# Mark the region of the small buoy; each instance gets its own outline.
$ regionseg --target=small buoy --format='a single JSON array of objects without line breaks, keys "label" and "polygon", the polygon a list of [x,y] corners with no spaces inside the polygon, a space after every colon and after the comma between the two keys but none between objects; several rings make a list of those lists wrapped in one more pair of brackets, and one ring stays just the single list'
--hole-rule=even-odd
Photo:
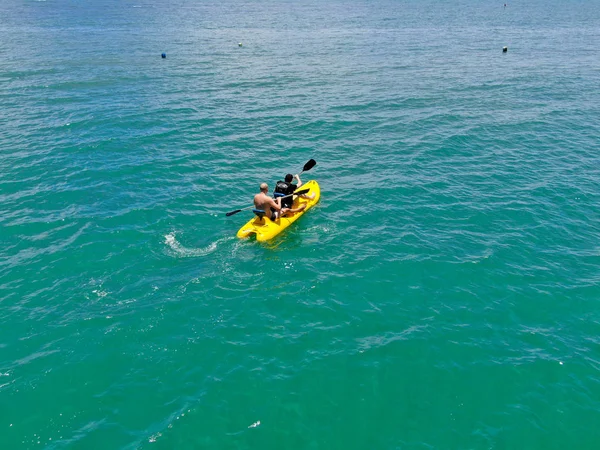
[{"label": "small buoy", "polygon": [[502,50],[504,54],[505,53],[508,51],[508,47],[506,46],[504,46]]},{"label": "small buoy", "polygon": [[166,53],[162,53],[161,56],[164,60],[166,57]]},{"label": "small buoy", "polygon": [[238,44],[239,47],[242,47],[242,43],[240,41]]}]

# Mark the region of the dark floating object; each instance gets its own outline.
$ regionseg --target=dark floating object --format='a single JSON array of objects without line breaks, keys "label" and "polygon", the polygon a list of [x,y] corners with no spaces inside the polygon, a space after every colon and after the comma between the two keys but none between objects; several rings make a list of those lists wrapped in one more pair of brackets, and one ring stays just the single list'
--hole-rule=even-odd
[{"label": "dark floating object", "polygon": [[507,53],[508,49],[507,45],[506,47],[505,45],[502,50],[504,52],[502,53]]},{"label": "dark floating object", "polygon": [[238,45],[240,47],[242,47],[243,43],[242,45],[242,42],[239,42]]},{"label": "dark floating object", "polygon": [[166,57],[166,53],[162,53],[161,56],[164,60]]}]

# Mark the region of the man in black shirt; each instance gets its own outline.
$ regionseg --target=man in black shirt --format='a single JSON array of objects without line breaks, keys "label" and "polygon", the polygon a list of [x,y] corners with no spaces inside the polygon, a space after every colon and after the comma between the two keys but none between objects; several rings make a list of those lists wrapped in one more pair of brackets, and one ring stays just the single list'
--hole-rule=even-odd
[{"label": "man in black shirt", "polygon": [[[298,174],[292,176],[291,174],[287,174],[284,179],[286,181],[278,181],[275,186],[274,193],[275,197],[281,197],[292,194],[296,190],[301,186],[302,186],[302,182]],[[295,210],[291,209],[293,202],[293,197],[290,196],[281,200],[282,207],[288,208],[291,210],[288,212],[295,212],[303,210],[306,207],[304,206]],[[314,199],[315,194],[314,193],[310,195],[305,194],[301,195],[302,198],[311,200]],[[294,177],[298,181],[297,185],[292,183]]]}]

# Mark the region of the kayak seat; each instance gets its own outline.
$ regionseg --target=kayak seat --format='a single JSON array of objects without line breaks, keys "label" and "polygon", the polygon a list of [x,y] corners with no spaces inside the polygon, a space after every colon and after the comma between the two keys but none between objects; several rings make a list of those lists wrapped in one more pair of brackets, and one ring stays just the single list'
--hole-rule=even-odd
[{"label": "kayak seat", "polygon": [[253,213],[259,217],[259,219],[262,219],[266,214],[264,210],[256,209],[252,209]]}]

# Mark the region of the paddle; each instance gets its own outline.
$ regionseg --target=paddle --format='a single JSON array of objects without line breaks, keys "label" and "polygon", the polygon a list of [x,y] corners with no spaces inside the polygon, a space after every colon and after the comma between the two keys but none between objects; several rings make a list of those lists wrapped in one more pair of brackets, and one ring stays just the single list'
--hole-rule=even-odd
[{"label": "paddle", "polygon": [[[310,170],[316,165],[316,161],[314,159],[310,159],[304,166],[302,172],[299,173],[302,173]],[[253,208],[255,207],[253,206],[252,206],[240,209],[226,213],[227,218],[228,217],[238,213],[239,212]],[[292,195],[301,195],[306,193],[310,190],[308,189],[304,190],[298,191],[293,194],[287,195],[283,197],[280,198],[283,198],[289,197]]]},{"label": "paddle", "polygon": [[[305,189],[297,191],[291,194],[281,197],[282,199],[296,195],[302,195],[307,193],[310,191],[310,187],[309,189]],[[226,213],[226,216],[231,216],[240,212],[246,210],[253,208],[254,208],[254,205],[245,208],[239,209]]]},{"label": "paddle", "polygon": [[316,162],[314,159],[310,159],[304,166],[302,171],[301,173],[308,171],[313,168],[316,164]]}]

